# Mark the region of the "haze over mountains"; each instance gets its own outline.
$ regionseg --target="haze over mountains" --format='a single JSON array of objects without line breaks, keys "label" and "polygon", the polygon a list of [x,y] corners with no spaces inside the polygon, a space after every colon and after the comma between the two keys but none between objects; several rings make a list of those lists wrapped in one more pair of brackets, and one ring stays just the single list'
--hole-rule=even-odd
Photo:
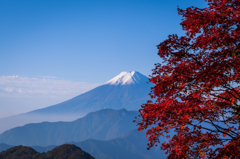
[{"label": "haze over mountains", "polygon": [[90,113],[84,117],[71,122],[52,122],[32,123],[21,127],[17,127],[6,131],[0,135],[0,143],[3,143],[11,145],[38,146],[56,145],[60,145],[69,142],[77,142],[82,141],[87,139],[110,140],[125,134],[134,129],[137,129],[136,124],[137,123],[133,123],[134,117],[138,115],[138,111],[128,111],[125,109],[116,110],[110,109],[105,109]]},{"label": "haze over mountains", "polygon": [[84,116],[88,113],[91,112],[106,108],[117,109],[125,108],[127,110],[139,110],[142,104],[146,102],[150,98],[148,94],[149,94],[152,84],[147,83],[149,78],[136,71],[130,71],[128,72],[123,72],[121,73],[104,84],[69,100],[55,105],[40,109],[29,112],[22,114],[0,119],[0,134],[6,130],[13,128],[17,126],[22,126],[28,123],[36,123],[46,121],[72,121]]},{"label": "haze over mountains", "polygon": [[[79,142],[70,142],[66,144],[73,144],[79,147],[84,151],[88,153],[92,156],[97,159],[129,159],[127,158],[136,159],[162,159],[166,158],[166,156],[163,151],[159,150],[159,147],[154,147],[149,150],[145,149],[147,148],[147,139],[144,132],[140,132],[136,129],[134,129],[126,134],[117,138],[105,141],[101,140],[89,139]],[[58,146],[47,146],[43,147],[39,146],[31,146],[33,149],[40,153],[50,151],[56,147]],[[12,146],[4,144],[0,144],[0,152],[12,147],[14,146]]]},{"label": "haze over mountains", "polygon": [[[125,109],[116,110],[110,109],[105,109],[90,113],[84,117],[72,122],[58,122],[52,123],[46,122],[34,124],[28,124],[22,127],[18,127],[7,131],[0,135],[0,143],[7,143],[8,145],[5,144],[0,144],[0,149],[4,150],[11,147],[10,145],[19,145],[30,146],[38,152],[45,152],[49,151],[63,143],[73,144],[79,147],[84,151],[90,154],[97,159],[114,159],[118,158],[121,159],[125,158],[138,159],[149,159],[166,158],[166,157],[163,151],[159,150],[159,147],[147,150],[147,140],[145,132],[140,132],[137,130],[136,123],[131,122],[138,113],[137,111],[128,111]],[[160,141],[166,141],[163,137]]]},{"label": "haze over mountains", "polygon": [[[5,126],[9,123],[13,122],[15,125],[8,126],[8,130],[4,131],[0,136],[0,149],[4,150],[11,147],[10,145],[19,145],[30,146],[38,152],[46,152],[62,144],[74,144],[94,157],[100,159],[112,159],[121,158],[144,159],[166,158],[163,151],[160,151],[159,148],[153,148],[149,151],[147,148],[147,143],[148,143],[145,132],[138,132],[136,124],[132,121],[139,115],[138,111],[143,103],[150,99],[149,95],[151,84],[148,84],[148,78],[138,72],[132,71],[130,72],[123,72],[118,75],[104,84],[90,91],[62,103],[16,116],[0,119],[0,126],[5,121]],[[164,137],[161,141],[165,141]]]}]

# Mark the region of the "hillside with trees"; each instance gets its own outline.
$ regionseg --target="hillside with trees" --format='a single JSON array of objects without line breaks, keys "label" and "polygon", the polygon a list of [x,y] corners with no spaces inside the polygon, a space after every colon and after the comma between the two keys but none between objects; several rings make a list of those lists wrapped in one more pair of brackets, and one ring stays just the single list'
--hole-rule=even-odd
[{"label": "hillside with trees", "polygon": [[40,153],[34,150],[33,148],[25,146],[19,146],[13,147],[7,150],[0,153],[0,158],[3,159],[57,159],[95,159],[91,155],[83,151],[78,147],[74,146],[76,145],[69,144],[66,144],[62,145],[53,149],[54,150],[49,151],[46,153]]}]

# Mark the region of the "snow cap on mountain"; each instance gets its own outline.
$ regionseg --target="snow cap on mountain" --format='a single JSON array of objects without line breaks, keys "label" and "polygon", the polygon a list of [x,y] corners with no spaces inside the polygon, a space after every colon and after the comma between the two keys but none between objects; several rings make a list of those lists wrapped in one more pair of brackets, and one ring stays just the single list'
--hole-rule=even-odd
[{"label": "snow cap on mountain", "polygon": [[141,80],[145,80],[144,81],[148,80],[148,78],[140,73],[136,71],[124,71],[122,72],[118,75],[113,78],[104,84],[117,85],[126,85],[140,83]]}]

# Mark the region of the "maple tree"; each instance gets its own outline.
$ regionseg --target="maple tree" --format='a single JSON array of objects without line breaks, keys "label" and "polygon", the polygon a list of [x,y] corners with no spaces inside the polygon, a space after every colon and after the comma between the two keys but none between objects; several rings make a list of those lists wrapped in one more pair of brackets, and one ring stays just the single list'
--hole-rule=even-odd
[{"label": "maple tree", "polygon": [[[181,23],[183,30],[187,32],[185,36],[170,35],[167,39],[158,45],[158,55],[164,60],[163,64],[157,64],[151,76],[150,80],[154,85],[150,94],[152,100],[147,101],[139,111],[141,119],[136,122],[139,126],[139,131],[147,129],[148,143],[149,148],[161,144],[161,149],[165,150],[169,159],[174,158],[240,158],[240,56],[240,0],[208,0],[208,7],[202,9],[195,7],[190,7],[185,10],[178,9],[179,15],[184,16]],[[164,136],[170,139],[162,143],[158,138]],[[171,130],[174,130],[174,134],[169,136]]]}]

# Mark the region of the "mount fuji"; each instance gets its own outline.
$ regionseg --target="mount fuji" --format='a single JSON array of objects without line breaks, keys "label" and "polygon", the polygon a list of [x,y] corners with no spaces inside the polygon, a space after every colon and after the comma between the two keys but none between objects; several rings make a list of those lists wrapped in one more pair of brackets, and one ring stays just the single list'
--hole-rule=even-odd
[{"label": "mount fuji", "polygon": [[148,78],[140,73],[135,71],[129,72],[121,72],[121,73],[104,84],[96,88],[69,100],[62,103],[45,108],[36,110],[28,113],[29,114],[53,115],[72,115],[76,116],[81,115],[85,115],[90,112],[95,111],[106,108],[116,109],[120,109],[124,108],[128,110],[139,110],[142,104],[148,100],[149,98],[150,87],[148,83]]},{"label": "mount fuji", "polygon": [[72,121],[84,116],[90,112],[94,112],[99,110],[108,108],[115,109],[120,109],[124,108],[127,110],[139,110],[141,107],[141,105],[150,99],[149,92],[150,94],[150,89],[153,85],[151,83],[147,83],[149,79],[144,75],[136,71],[129,71],[127,72],[122,72],[118,75],[113,78],[102,85],[82,94],[64,102],[55,105],[25,113],[13,116],[0,119],[0,133],[11,128],[18,126],[22,126],[28,123],[33,123],[47,121],[53,122],[54,121]]}]

